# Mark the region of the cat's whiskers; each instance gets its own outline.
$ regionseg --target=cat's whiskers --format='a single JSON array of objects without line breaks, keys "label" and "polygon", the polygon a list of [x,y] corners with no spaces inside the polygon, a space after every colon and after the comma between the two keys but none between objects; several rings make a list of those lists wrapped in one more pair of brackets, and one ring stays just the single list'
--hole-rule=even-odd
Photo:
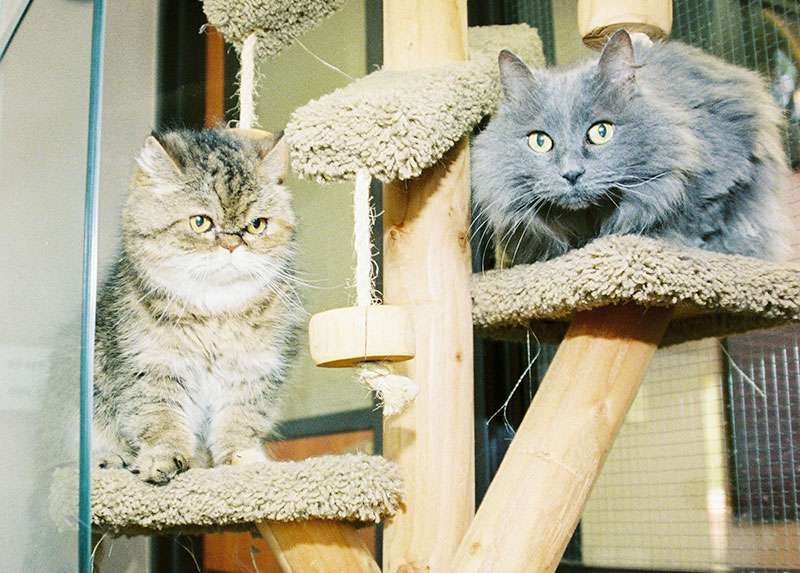
[{"label": "cat's whiskers", "polygon": [[[477,213],[474,223],[481,219],[482,219],[477,227],[470,234],[477,243],[479,245],[488,245],[490,241],[486,241],[487,233],[491,231],[491,222],[486,214]],[[480,267],[481,269],[485,269],[485,257],[488,249],[483,249],[483,256]]]},{"label": "cat's whiskers", "polygon": [[[297,279],[293,274],[278,266],[275,266],[267,262],[261,267],[252,267],[249,271],[249,275],[262,281],[265,285],[267,290],[282,300],[288,307],[299,309],[308,314],[302,307],[300,295],[294,285],[306,286],[303,282]],[[295,296],[291,297],[278,287],[284,284],[291,292]]]},{"label": "cat's whiskers", "polygon": [[[535,215],[539,207],[544,201],[541,197],[537,197],[526,206],[524,211],[517,211],[514,223],[498,243],[502,245],[505,240],[505,245],[501,247],[504,252],[508,254],[510,244],[518,230],[528,222],[530,217]],[[511,258],[512,262],[515,258],[524,237],[526,233],[522,232],[518,234],[517,244]]]},{"label": "cat's whiskers", "polygon": [[611,191],[610,188],[605,188],[603,191],[603,196],[613,203],[616,208],[620,208],[620,204],[615,200],[614,195]]},{"label": "cat's whiskers", "polygon": [[[668,170],[649,177],[629,176],[622,177],[614,182],[613,185],[635,193],[634,188],[642,186],[675,172],[672,170]],[[633,183],[623,183],[620,181],[627,181],[630,180],[636,181]]]},{"label": "cat's whiskers", "polygon": [[166,304],[161,314],[155,323],[154,327],[158,327],[161,322],[167,314],[168,310],[171,305],[178,297],[177,293],[169,293],[168,295]]}]

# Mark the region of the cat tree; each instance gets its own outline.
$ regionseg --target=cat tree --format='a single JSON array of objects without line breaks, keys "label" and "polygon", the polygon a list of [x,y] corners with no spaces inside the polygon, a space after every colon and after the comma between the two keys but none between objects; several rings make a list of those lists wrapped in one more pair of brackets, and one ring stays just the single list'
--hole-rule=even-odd
[{"label": "cat tree", "polygon": [[[420,386],[419,396],[399,414],[384,418],[384,459],[374,456],[334,456],[305,461],[189,470],[165,486],[151,487],[123,470],[98,470],[93,477],[93,524],[116,534],[213,530],[259,523],[285,571],[376,571],[380,569],[346,521],[385,520],[383,571],[523,572],[554,571],[655,348],[664,344],[800,321],[800,268],[676,247],[652,239],[611,236],[551,261],[476,274],[470,274],[468,133],[481,118],[493,111],[499,96],[495,57],[501,48],[511,49],[532,66],[544,65],[538,38],[526,25],[466,31],[466,1],[417,3],[404,0],[384,1],[384,69],[297,110],[286,130],[295,172],[323,182],[368,175],[384,181],[384,300],[407,311],[415,343],[392,368]],[[474,511],[472,347],[473,325],[484,335],[513,338],[531,328],[541,340],[564,340],[476,515]],[[205,1],[211,22],[223,31],[229,22],[249,53],[264,50],[261,31],[290,29],[303,16],[327,14],[341,2],[260,3],[258,33],[242,24],[248,3],[243,0]],[[364,358],[322,340],[328,361]],[[385,338],[385,332],[372,327],[356,337],[358,349]],[[72,490],[65,475],[54,495],[57,513]],[[631,20],[597,16],[594,27],[631,26]]]}]

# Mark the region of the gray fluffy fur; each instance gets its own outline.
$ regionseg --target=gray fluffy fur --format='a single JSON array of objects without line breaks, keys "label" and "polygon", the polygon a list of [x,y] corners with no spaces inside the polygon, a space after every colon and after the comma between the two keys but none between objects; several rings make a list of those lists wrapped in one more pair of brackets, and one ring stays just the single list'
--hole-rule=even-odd
[{"label": "gray fluffy fur", "polygon": [[[104,467],[126,467],[148,482],[163,483],[187,467],[229,463],[233,454],[244,450],[264,457],[263,444],[275,428],[283,383],[296,347],[296,334],[302,311],[296,292],[294,228],[295,222],[289,192],[281,185],[286,166],[286,146],[271,139],[256,141],[227,130],[197,132],[176,130],[149,138],[138,159],[139,167],[122,215],[123,249],[98,297],[93,426],[93,462]],[[214,225],[204,233],[190,229],[190,217],[209,216]],[[268,221],[261,233],[248,231],[248,224],[261,217]]]},{"label": "gray fluffy fur", "polygon": [[[786,181],[787,167],[781,143],[781,116],[759,76],[678,42],[654,43],[632,39],[622,30],[609,40],[600,58],[570,69],[533,71],[508,51],[500,54],[499,63],[504,96],[499,113],[474,140],[472,152],[473,199],[478,213],[491,225],[499,251],[514,264],[550,259],[607,234],[636,234],[658,237],[714,251],[775,259],[783,258],[787,249],[782,233],[787,224],[778,201],[778,191]],[[614,124],[613,138],[601,146],[587,142],[588,128],[600,120]],[[555,144],[548,153],[533,153],[526,140],[533,131],[545,131]]]}]

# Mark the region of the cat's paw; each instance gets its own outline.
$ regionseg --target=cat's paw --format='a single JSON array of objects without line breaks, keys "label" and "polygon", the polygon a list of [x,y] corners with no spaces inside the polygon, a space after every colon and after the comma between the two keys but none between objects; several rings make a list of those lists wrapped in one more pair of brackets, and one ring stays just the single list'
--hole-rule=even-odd
[{"label": "cat's paw", "polygon": [[164,484],[168,482],[179,473],[188,469],[190,465],[188,457],[165,446],[157,446],[152,448],[143,448],[140,452],[130,470],[146,482],[156,484]]},{"label": "cat's paw", "polygon": [[131,467],[132,458],[126,454],[115,452],[102,450],[93,453],[94,466],[103,469],[119,469]]},{"label": "cat's paw", "polygon": [[102,469],[120,469],[126,467],[126,465],[121,457],[117,456],[103,456],[95,459],[95,466]]}]

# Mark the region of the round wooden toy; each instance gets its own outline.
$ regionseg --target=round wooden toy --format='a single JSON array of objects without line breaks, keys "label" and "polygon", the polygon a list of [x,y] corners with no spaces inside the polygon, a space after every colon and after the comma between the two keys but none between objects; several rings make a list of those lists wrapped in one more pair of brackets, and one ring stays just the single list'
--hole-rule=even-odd
[{"label": "round wooden toy", "polygon": [[672,0],[578,0],[578,28],[585,45],[593,49],[601,49],[612,34],[618,30],[624,29],[631,33],[645,33],[654,41],[667,37],[671,31],[672,21]]},{"label": "round wooden toy", "polygon": [[381,305],[372,305],[341,308],[327,311],[313,315],[309,323],[309,340],[311,356],[317,366],[324,367],[351,367],[363,361],[402,361],[414,358],[414,337],[411,316],[407,309],[399,306]]}]

